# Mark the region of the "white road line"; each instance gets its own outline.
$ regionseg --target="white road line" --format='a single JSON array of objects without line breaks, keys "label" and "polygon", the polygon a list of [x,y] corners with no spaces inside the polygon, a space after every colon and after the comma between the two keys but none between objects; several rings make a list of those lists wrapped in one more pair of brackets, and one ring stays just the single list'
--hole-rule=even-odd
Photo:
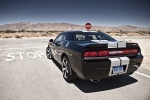
[{"label": "white road line", "polygon": [[36,47],[28,47],[16,48],[8,48],[0,49],[1,50],[9,50],[20,49],[33,48],[43,48],[47,46],[38,46]]},{"label": "white road line", "polygon": [[139,74],[148,78],[150,78],[150,76],[147,75],[136,71],[135,73]]}]

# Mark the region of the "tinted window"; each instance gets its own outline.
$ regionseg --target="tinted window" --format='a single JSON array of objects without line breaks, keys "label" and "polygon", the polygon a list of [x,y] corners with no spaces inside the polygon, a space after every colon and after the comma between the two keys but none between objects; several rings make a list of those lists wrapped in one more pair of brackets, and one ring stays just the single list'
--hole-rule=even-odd
[{"label": "tinted window", "polygon": [[97,40],[104,40],[113,41],[117,41],[115,39],[104,33],[96,32],[79,32],[75,34],[75,40],[78,41],[84,41]]},{"label": "tinted window", "polygon": [[73,38],[74,34],[73,36],[74,33],[72,32],[69,32],[65,33],[65,40],[74,41],[74,36]]}]

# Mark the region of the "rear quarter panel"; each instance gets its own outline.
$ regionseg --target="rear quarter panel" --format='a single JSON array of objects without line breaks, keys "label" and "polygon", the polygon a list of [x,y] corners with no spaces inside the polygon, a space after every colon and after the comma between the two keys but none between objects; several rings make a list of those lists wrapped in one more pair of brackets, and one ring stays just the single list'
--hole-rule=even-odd
[{"label": "rear quarter panel", "polygon": [[67,55],[68,58],[70,62],[72,68],[76,73],[79,69],[80,65],[82,61],[82,55],[84,51],[84,48],[83,47],[76,44],[75,42],[71,41],[64,41],[62,44],[62,48],[63,50],[61,51],[65,51],[61,54],[64,55],[64,54]]}]

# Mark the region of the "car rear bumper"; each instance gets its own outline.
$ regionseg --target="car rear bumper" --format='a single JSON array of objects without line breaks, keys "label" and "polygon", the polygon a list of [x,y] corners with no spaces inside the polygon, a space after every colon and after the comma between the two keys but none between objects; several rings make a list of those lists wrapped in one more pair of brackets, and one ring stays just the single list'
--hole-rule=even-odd
[{"label": "car rear bumper", "polygon": [[[141,55],[137,55],[139,56],[125,57],[110,58],[104,59],[86,60],[82,60],[81,64],[80,65],[79,69],[77,73],[79,77],[86,80],[96,78],[105,78],[109,77],[116,76],[124,74],[128,74],[132,73],[137,70],[140,66],[142,62],[143,58],[143,56]],[[114,66],[123,66],[123,71],[125,72],[114,74],[113,74],[112,70]]]}]

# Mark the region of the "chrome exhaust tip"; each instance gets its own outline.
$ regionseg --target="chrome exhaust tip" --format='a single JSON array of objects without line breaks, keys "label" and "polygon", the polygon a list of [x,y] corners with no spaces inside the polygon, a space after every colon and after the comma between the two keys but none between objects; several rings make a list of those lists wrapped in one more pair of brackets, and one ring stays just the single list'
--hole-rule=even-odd
[{"label": "chrome exhaust tip", "polygon": [[139,68],[139,66],[135,65],[133,65],[134,67]]},{"label": "chrome exhaust tip", "polygon": [[90,79],[92,83],[93,82],[99,82],[100,80],[100,78],[93,78],[95,79]]}]

